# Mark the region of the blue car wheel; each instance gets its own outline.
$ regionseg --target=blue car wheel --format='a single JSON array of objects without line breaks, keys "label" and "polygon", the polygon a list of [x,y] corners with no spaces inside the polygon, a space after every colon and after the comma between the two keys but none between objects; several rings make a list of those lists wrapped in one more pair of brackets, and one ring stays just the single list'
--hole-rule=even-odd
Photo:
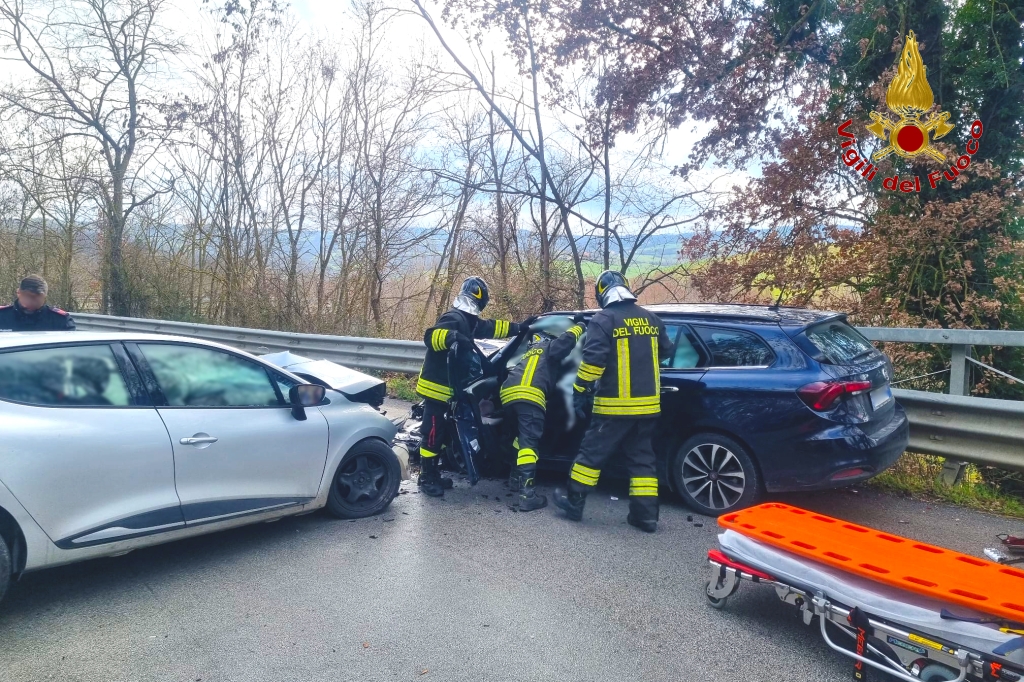
[{"label": "blue car wheel", "polygon": [[743,447],[733,439],[717,433],[699,433],[686,440],[677,452],[672,469],[673,483],[686,504],[699,513],[710,516],[716,516],[749,506],[756,502],[760,494],[761,483],[759,473],[752,459]]}]

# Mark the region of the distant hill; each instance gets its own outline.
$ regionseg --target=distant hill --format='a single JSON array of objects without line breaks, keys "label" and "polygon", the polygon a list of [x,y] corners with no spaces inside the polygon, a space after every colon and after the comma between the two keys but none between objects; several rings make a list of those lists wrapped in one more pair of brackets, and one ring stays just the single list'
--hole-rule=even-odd
[{"label": "distant hill", "polygon": [[[680,263],[679,251],[682,240],[691,234],[664,233],[651,236],[633,258],[633,265],[641,271],[647,271],[654,268],[671,266]],[[410,228],[414,235],[418,233],[425,238],[420,247],[422,252],[419,256],[424,260],[430,260],[443,250],[447,237],[446,233],[438,232],[431,234],[430,228]],[[603,262],[602,253],[602,239],[600,235],[576,237],[577,250],[582,254],[584,263],[598,264]],[[315,232],[307,232],[302,236],[304,260],[312,261],[319,247],[319,234]],[[617,244],[613,240],[611,246],[611,255],[613,263],[618,264],[618,253]],[[522,241],[530,240],[531,234],[528,230],[521,230]],[[282,246],[287,246],[287,235],[283,233],[279,236]],[[567,251],[568,245],[563,238],[557,248]],[[592,268],[587,267],[586,271],[589,275]],[[631,244],[627,242],[627,252]]]}]

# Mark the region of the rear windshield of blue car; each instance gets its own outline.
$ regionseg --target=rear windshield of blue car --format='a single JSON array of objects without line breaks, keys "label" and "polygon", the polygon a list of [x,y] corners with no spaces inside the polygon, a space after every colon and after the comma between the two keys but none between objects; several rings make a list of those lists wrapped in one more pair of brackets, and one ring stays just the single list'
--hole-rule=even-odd
[{"label": "rear windshield of blue car", "polygon": [[832,364],[849,364],[869,358],[877,351],[866,338],[851,326],[839,320],[833,320],[809,328],[804,334],[810,341],[825,357]]}]

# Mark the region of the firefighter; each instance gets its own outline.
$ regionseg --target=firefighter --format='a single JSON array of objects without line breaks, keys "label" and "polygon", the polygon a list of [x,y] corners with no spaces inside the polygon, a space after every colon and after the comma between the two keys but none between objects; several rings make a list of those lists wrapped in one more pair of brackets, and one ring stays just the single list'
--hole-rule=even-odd
[{"label": "firefighter", "polygon": [[593,415],[571,470],[567,488],[554,491],[554,503],[572,520],[581,521],[587,493],[596,487],[602,467],[617,450],[623,450],[630,479],[630,508],[627,523],[647,532],[655,532],[658,519],[658,484],[652,436],[660,409],[660,359],[671,355],[673,347],[660,318],[638,305],[622,273],[608,270],[602,273],[596,283],[596,297],[602,309],[591,318],[581,364],[574,385],[574,408],[578,418],[584,419],[591,406]]},{"label": "firefighter", "polygon": [[505,338],[518,335],[523,325],[503,320],[490,320],[478,318],[489,301],[488,286],[482,278],[473,276],[464,281],[451,309],[442,315],[435,325],[426,330],[424,340],[427,350],[415,391],[425,399],[420,442],[421,472],[418,483],[423,493],[435,497],[443,496],[444,490],[452,487],[451,478],[441,478],[438,457],[450,439],[445,417],[448,402],[455,392],[449,384],[448,367],[448,352],[456,342],[464,349],[472,346],[474,338]]},{"label": "firefighter", "polygon": [[66,311],[46,304],[48,285],[40,275],[29,275],[22,279],[16,293],[15,299],[11,305],[0,306],[0,331],[62,331],[75,329],[75,322]]},{"label": "firefighter", "polygon": [[578,317],[575,324],[557,338],[543,331],[533,331],[528,350],[510,372],[500,391],[500,397],[509,422],[516,424],[517,432],[513,445],[517,450],[517,461],[510,478],[512,492],[519,492],[519,511],[530,511],[546,507],[547,497],[536,493],[534,483],[537,467],[539,442],[543,432],[547,396],[558,378],[558,369],[573,349],[585,330],[582,317]]}]

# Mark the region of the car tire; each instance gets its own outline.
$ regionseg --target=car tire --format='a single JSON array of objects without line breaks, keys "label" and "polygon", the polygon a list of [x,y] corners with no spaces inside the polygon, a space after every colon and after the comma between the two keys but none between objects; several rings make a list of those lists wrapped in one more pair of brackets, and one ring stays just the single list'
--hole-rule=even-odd
[{"label": "car tire", "polygon": [[0,534],[0,601],[1,603],[9,587],[11,579],[12,561],[12,557],[9,545],[5,537]]},{"label": "car tire", "polygon": [[703,515],[716,516],[753,505],[759,499],[761,488],[760,474],[753,460],[742,445],[727,436],[711,432],[697,434],[687,439],[678,450],[672,462],[671,474],[676,490],[689,507]]},{"label": "car tire", "polygon": [[376,439],[366,439],[354,445],[344,457],[333,475],[326,507],[329,513],[337,518],[348,519],[365,518],[379,513],[388,507],[397,494],[401,480],[401,465],[396,455],[386,443]]}]

